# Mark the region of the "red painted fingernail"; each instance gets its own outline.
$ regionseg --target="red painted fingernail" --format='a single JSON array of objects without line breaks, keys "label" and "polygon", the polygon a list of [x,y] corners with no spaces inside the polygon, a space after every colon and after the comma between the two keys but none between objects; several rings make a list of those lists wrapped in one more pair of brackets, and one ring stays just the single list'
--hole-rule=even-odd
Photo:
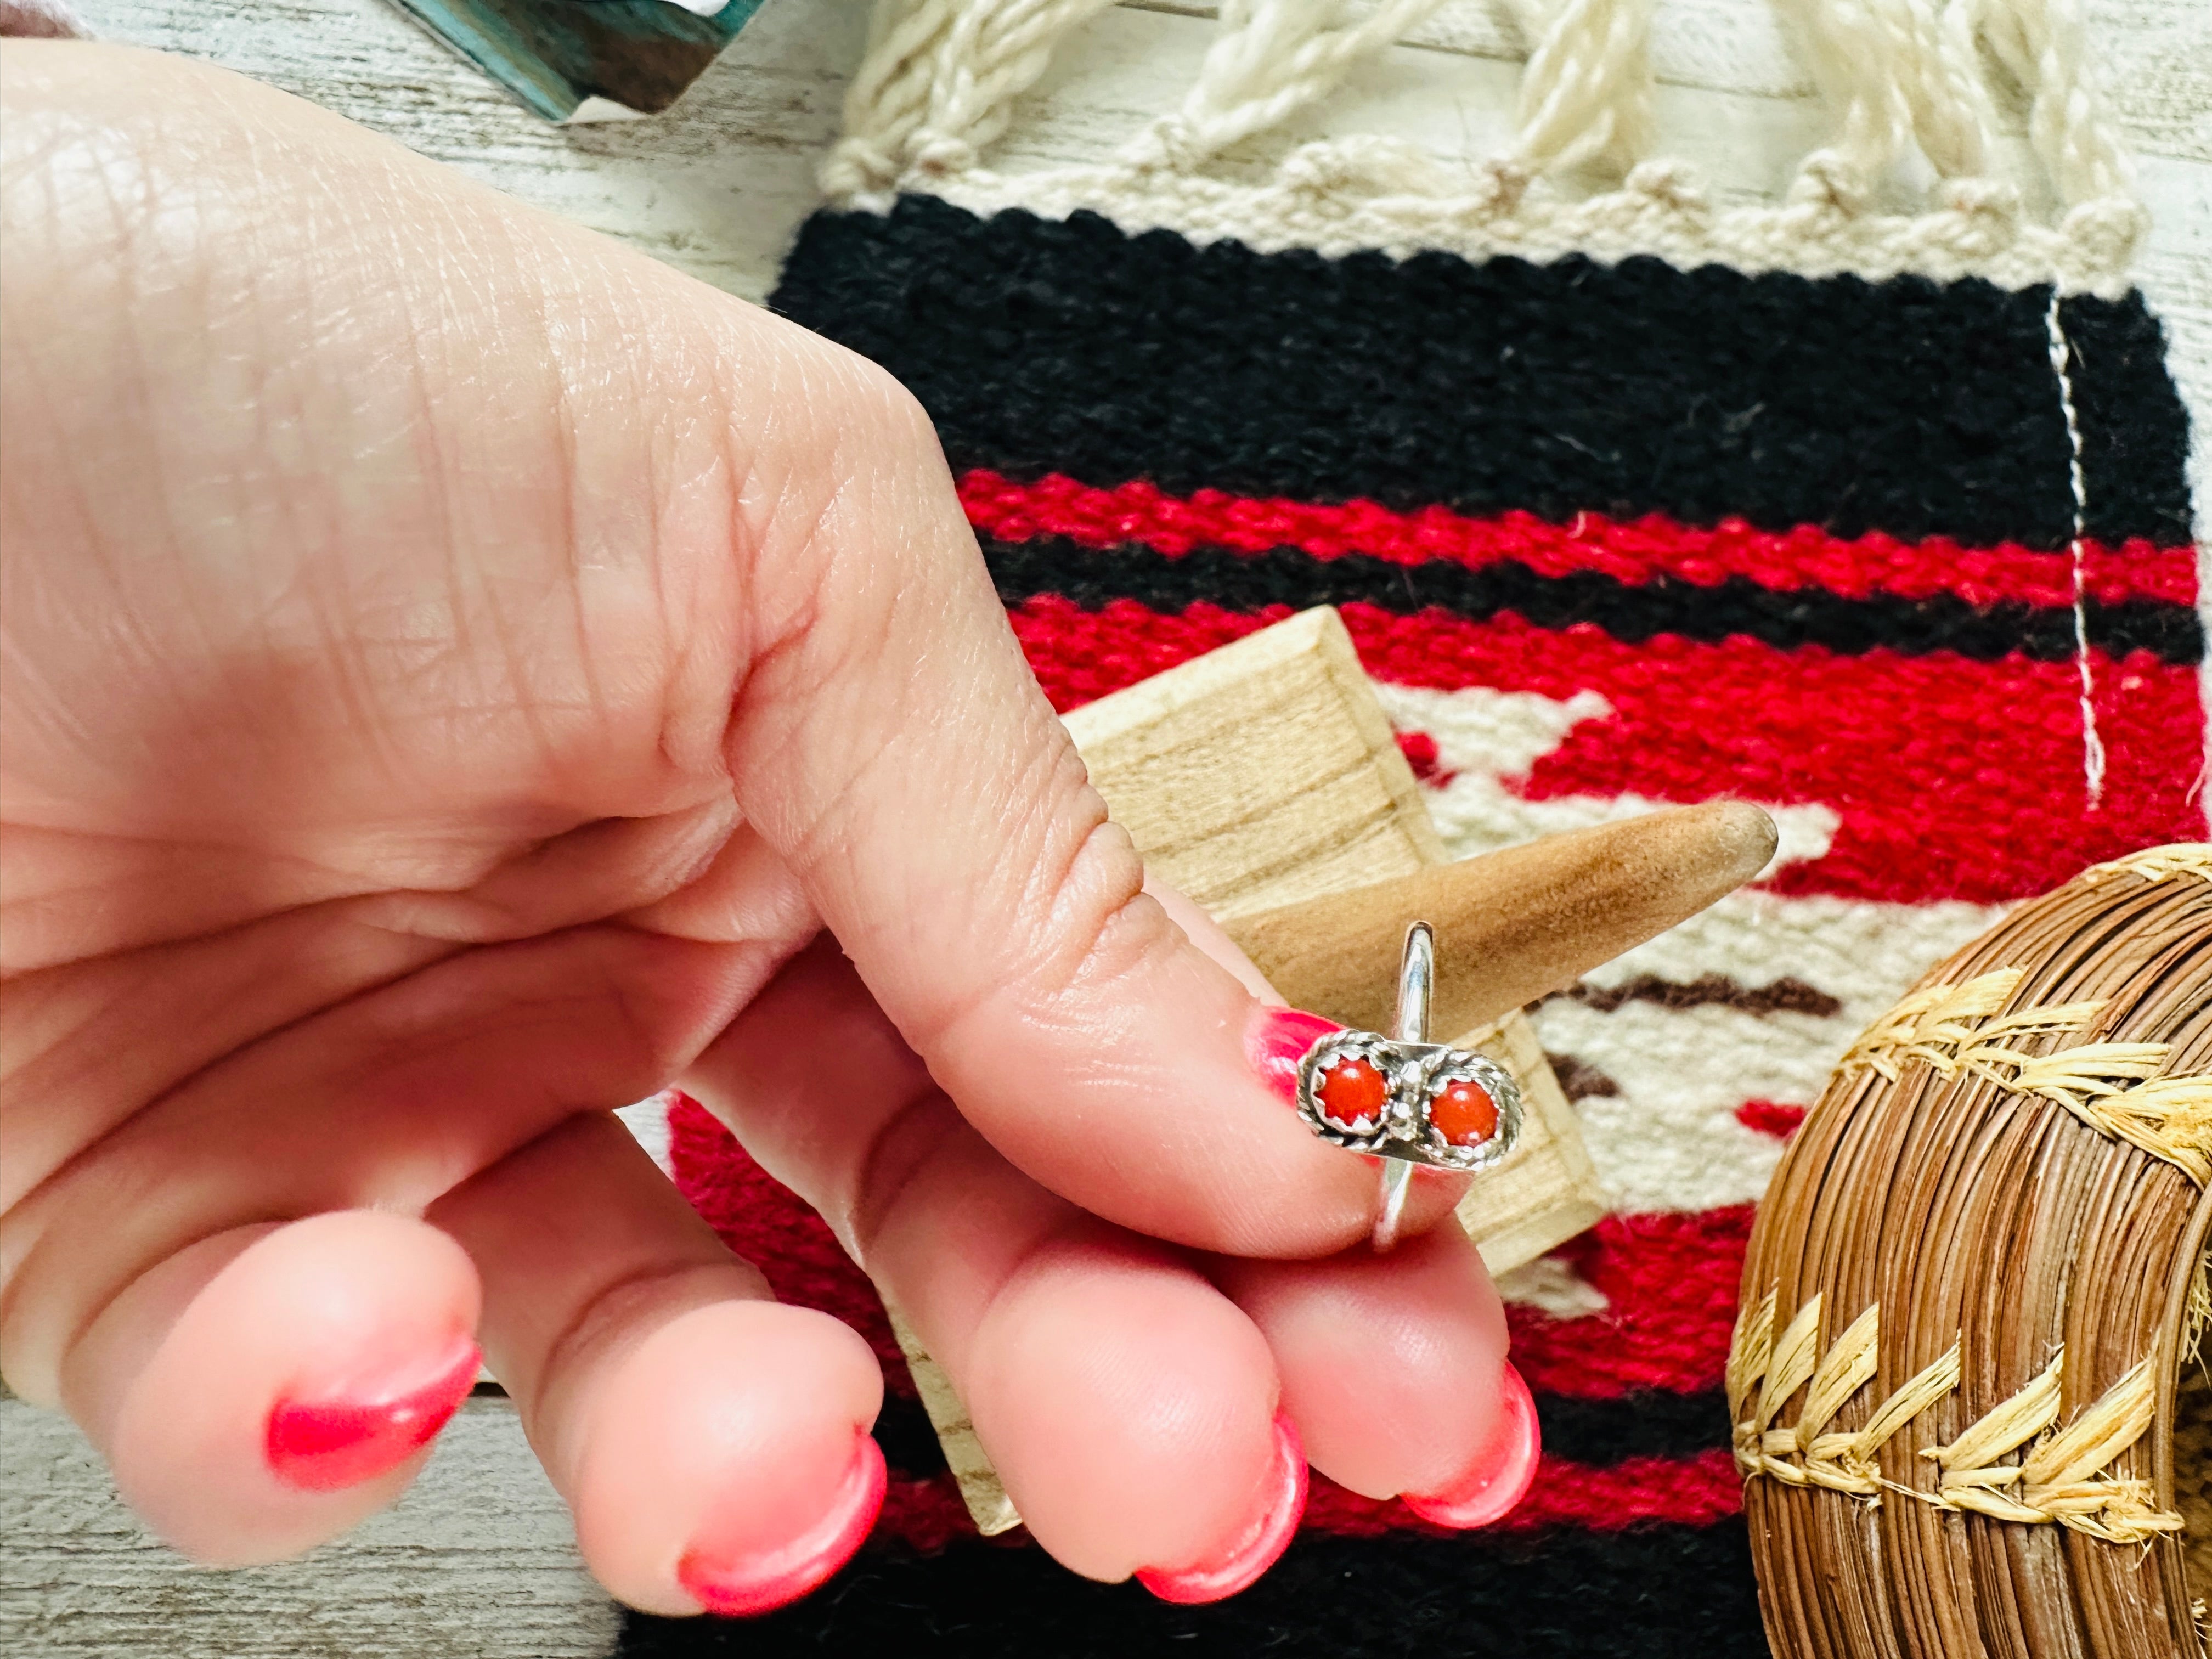
[{"label": "red painted fingernail", "polygon": [[1298,1432],[1288,1416],[1279,1414],[1275,1419],[1275,1457],[1266,1482],[1267,1505],[1253,1524],[1213,1562],[1176,1571],[1145,1569],[1134,1575],[1139,1583],[1158,1598],[1174,1604],[1198,1604],[1220,1601],[1250,1586],[1279,1558],[1295,1534],[1305,1508],[1309,1474]]},{"label": "red painted fingernail", "polygon": [[1317,1040],[1345,1028],[1320,1016],[1296,1009],[1267,1006],[1258,1012],[1248,1032],[1245,1048],[1250,1063],[1267,1085],[1287,1103],[1296,1103],[1298,1064]]},{"label": "red painted fingernail", "polygon": [[810,1593],[843,1565],[868,1535],[880,1510],[886,1492],[886,1468],[881,1450],[872,1434],[860,1432],[852,1469],[822,1521],[803,1534],[776,1549],[731,1554],[708,1544],[695,1544],[681,1559],[676,1573],[680,1584],[707,1612],[725,1616],[752,1616],[773,1611]]},{"label": "red painted fingernail", "polygon": [[416,1453],[435,1437],[469,1393],[478,1374],[482,1357],[475,1343],[462,1338],[459,1347],[437,1358],[434,1373],[420,1368],[384,1386],[355,1387],[310,1398],[281,1400],[272,1410],[266,1428],[265,1456],[278,1480],[298,1489],[317,1492],[338,1491],[386,1472]]},{"label": "red painted fingernail", "polygon": [[1518,1370],[1508,1363],[1502,1374],[1503,1415],[1495,1432],[1472,1467],[1444,1492],[1425,1496],[1406,1495],[1404,1504],[1417,1516],[1433,1523],[1457,1529],[1479,1528],[1499,1520],[1518,1504],[1534,1479],[1540,1454],[1540,1434],[1533,1398]]}]

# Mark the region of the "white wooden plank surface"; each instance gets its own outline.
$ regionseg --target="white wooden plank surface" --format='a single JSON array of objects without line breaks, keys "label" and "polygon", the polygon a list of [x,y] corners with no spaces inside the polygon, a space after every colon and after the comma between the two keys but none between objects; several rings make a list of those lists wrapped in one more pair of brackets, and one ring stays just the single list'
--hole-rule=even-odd
[{"label": "white wooden plank surface", "polygon": [[[0,1397],[0,1654],[280,1659],[362,1655],[407,1659],[603,1655],[612,1643],[615,1612],[581,1573],[564,1516],[501,1401],[474,1401],[453,1426],[424,1480],[398,1509],[298,1565],[230,1575],[193,1574],[133,1527],[72,1429]],[[381,0],[76,0],[99,35],[209,58],[304,95],[528,202],[596,228],[726,290],[757,300],[767,294],[791,232],[812,205],[815,157],[832,137],[866,23],[859,0],[770,0],[736,45],[671,112],[650,120],[583,128],[546,127]],[[2172,339],[2172,367],[2196,414],[2198,512],[2212,505],[2212,26],[2208,0],[2087,0],[2117,117],[2141,157],[2144,194],[2157,216],[2142,279]],[[1759,0],[1661,0],[1652,42],[1664,150],[1695,161],[1723,201],[1772,196],[1821,131],[1823,115],[1784,30]],[[1175,102],[1208,36],[1208,5],[1133,0],[1092,21],[1020,111],[1003,155],[1008,165],[1089,160]],[[1395,131],[1449,154],[1480,153],[1503,142],[1523,43],[1488,0],[1451,0],[1405,46],[1355,75],[1342,96],[1294,128],[1291,137],[1363,131]]]},{"label": "white wooden plank surface", "polygon": [[513,1411],[503,1400],[471,1400],[447,1432],[425,1473],[398,1507],[295,1563],[218,1574],[197,1571],[147,1535],[112,1495],[101,1467],[70,1425],[13,1399],[0,1399],[0,1650],[15,1659],[594,1659],[611,1650],[617,1613],[579,1564],[568,1519],[526,1446]]},{"label": "white wooden plank surface", "polygon": [[857,3],[773,0],[668,115],[645,120],[563,127],[547,125],[514,103],[497,86],[384,0],[80,0],[76,8],[100,37],[210,58],[310,99],[526,201],[602,230],[716,285],[755,300],[766,295],[792,229],[814,204],[814,160],[837,131],[843,88],[865,35],[866,13]]}]

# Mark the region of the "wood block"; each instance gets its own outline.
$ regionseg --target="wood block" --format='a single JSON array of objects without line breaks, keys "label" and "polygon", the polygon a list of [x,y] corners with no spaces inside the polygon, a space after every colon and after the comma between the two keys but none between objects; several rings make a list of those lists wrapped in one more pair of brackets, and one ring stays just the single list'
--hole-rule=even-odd
[{"label": "wood block", "polygon": [[1525,1264],[1594,1225],[1606,1212],[1601,1185],[1581,1134],[1579,1118],[1548,1065],[1528,1019],[1517,1013],[1476,1034],[1454,1040],[1458,1045],[1480,1051],[1510,1072],[1522,1086],[1524,1109],[1522,1135],[1511,1153],[1472,1185],[1455,1212],[1494,1277]]},{"label": "wood block", "polygon": [[[1115,818],[1130,833],[1150,869],[1224,921],[1414,872],[1446,856],[1414,779],[1337,613],[1315,609],[1072,713],[1066,722]],[[1515,1152],[1476,1183],[1457,1212],[1494,1274],[1521,1265],[1584,1230],[1602,1214],[1602,1199],[1571,1108],[1550,1071],[1528,1020],[1517,1012],[1455,1040],[1507,1066],[1522,1085],[1528,1109]],[[902,1347],[971,1515],[986,1536],[1019,1522],[949,1382],[894,1316]]]},{"label": "wood block", "polygon": [[930,1357],[903,1317],[886,1303],[886,1310],[895,1335],[970,1516],[984,1536],[994,1535],[1020,1524],[1020,1518],[982,1447],[963,1405],[942,1368]]},{"label": "wood block", "polygon": [[1218,918],[1236,917],[1411,872],[1446,856],[1415,781],[1336,612],[1325,607],[1306,612],[1070,714],[1066,723],[1102,795],[1145,857],[1147,867]]}]

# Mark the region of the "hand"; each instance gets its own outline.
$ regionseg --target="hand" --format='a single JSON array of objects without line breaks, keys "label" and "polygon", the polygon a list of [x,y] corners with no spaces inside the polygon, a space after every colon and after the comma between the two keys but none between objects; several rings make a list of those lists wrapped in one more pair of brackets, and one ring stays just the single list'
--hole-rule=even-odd
[{"label": "hand", "polygon": [[16,1392],[75,1415],[148,1521],[198,1559],[239,1564],[301,1551],[394,1499],[473,1375],[480,1340],[611,1591],[649,1611],[756,1610],[805,1592],[859,1542],[880,1492],[878,1368],[857,1335],[824,1316],[775,1304],[629,1141],[608,1109],[679,1080],[825,1215],[950,1371],[1038,1541],[1077,1571],[1198,1600],[1249,1580],[1295,1522],[1291,1423],[1316,1468],[1365,1494],[1439,1493],[1437,1515],[1480,1519],[1534,1458],[1528,1413],[1502,1407],[1503,1316],[1441,1182],[1422,1182],[1400,1251],[1372,1258],[1373,1170],[1309,1136],[1255,1066],[1276,1019],[1225,939],[1152,896],[1010,636],[925,416],[879,370],[792,326],[239,78],[118,49],[31,42],[0,48],[4,448],[4,1065],[0,1078],[0,1362]]}]

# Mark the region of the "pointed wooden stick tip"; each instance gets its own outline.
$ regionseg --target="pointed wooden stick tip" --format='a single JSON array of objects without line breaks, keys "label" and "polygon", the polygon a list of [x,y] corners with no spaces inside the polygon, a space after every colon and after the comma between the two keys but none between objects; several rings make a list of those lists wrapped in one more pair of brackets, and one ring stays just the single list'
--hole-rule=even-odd
[{"label": "pointed wooden stick tip", "polygon": [[1438,1029],[1462,1029],[1565,987],[1589,969],[1684,920],[1760,873],[1773,856],[1778,835],[1770,815],[1748,803],[1725,800],[1656,811],[1571,831],[1382,883],[1224,922],[1230,933],[1290,1001],[1365,1030],[1384,1029],[1405,927],[1413,918],[1427,919],[1437,927]]},{"label": "pointed wooden stick tip", "polygon": [[1751,803],[1723,799],[1682,810],[1681,817],[1698,820],[1697,827],[1707,842],[1716,878],[1726,877],[1733,886],[1754,878],[1766,867],[1778,848],[1778,829],[1768,812]]}]

